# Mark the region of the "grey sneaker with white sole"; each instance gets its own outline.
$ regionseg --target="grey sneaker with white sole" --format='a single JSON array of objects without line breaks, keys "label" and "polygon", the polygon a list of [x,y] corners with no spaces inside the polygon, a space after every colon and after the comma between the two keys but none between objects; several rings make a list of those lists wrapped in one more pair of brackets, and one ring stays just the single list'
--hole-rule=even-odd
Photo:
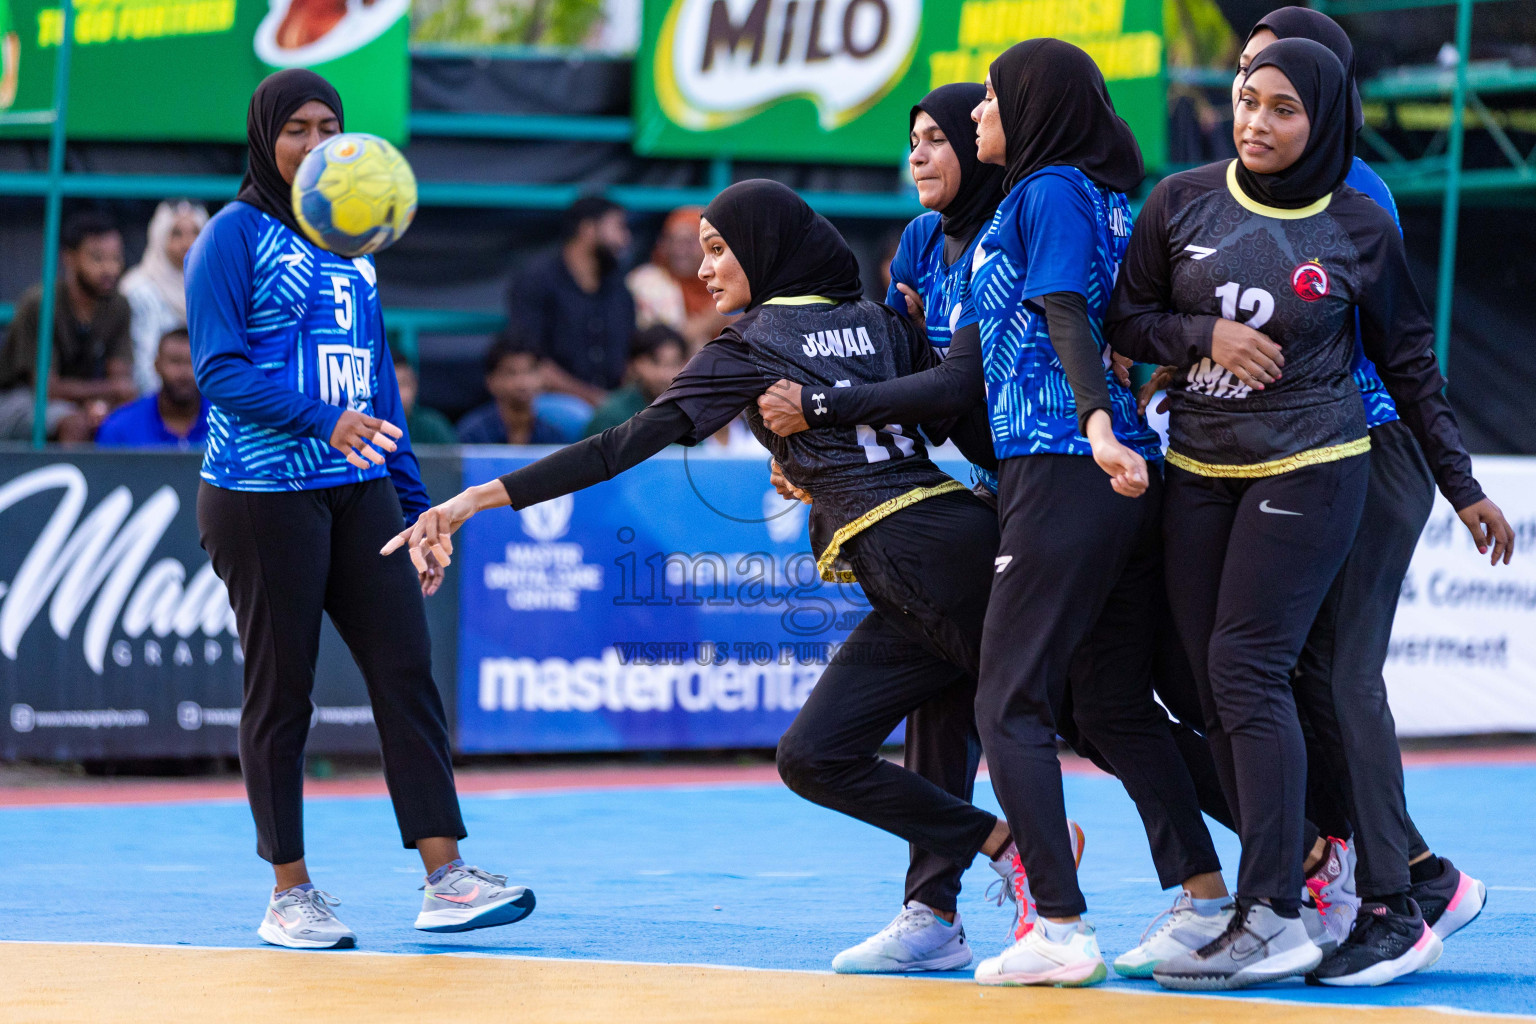
[{"label": "grey sneaker with white sole", "polygon": [[350,949],[356,946],[356,935],[338,919],[331,908],[340,904],[338,899],[322,890],[293,888],[273,895],[258,930],[258,936],[269,944],[298,949]]},{"label": "grey sneaker with white sole", "polygon": [[532,913],[536,903],[533,891],[523,886],[507,886],[507,876],[490,874],[476,867],[455,864],[435,883],[425,884],[422,910],[415,923],[416,929],[436,933],[452,933],[515,923]]},{"label": "grey sneaker with white sole", "polygon": [[1153,978],[1164,987],[1179,990],[1231,990],[1306,974],[1316,968],[1324,955],[1308,935],[1306,927],[1299,917],[1281,917],[1266,903],[1239,899],[1228,927],[1221,935],[1194,951],[1168,959],[1154,969]]}]

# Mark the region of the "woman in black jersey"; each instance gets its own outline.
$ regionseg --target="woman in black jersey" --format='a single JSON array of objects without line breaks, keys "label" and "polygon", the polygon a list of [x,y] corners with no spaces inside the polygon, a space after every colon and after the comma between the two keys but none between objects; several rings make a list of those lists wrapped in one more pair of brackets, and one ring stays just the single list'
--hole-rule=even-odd
[{"label": "woman in black jersey", "polygon": [[[1173,385],[1164,523],[1169,599],[1205,701],[1208,733],[1243,840],[1236,915],[1223,937],[1157,968],[1154,977],[1174,988],[1234,988],[1314,970],[1323,956],[1299,919],[1306,759],[1290,675],[1322,600],[1353,540],[1365,497],[1370,442],[1359,393],[1349,372],[1357,311],[1364,347],[1431,463],[1437,482],[1485,553],[1508,560],[1513,532],[1474,480],[1431,350],[1427,315],[1409,277],[1398,230],[1381,206],[1343,184],[1353,158],[1354,116],[1349,79],[1334,53],[1310,39],[1285,39],[1269,46],[1249,65],[1233,131],[1240,159],[1173,175],[1159,183],[1143,207],[1118,278],[1107,326],[1113,346],[1134,359],[1181,367]],[[1421,922],[1408,955],[1422,960],[1437,954],[1438,942]]]},{"label": "woman in black jersey", "polygon": [[[998,542],[996,517],[990,508],[930,462],[915,421],[817,431],[783,439],[764,429],[754,401],[773,380],[793,375],[824,395],[842,383],[871,384],[932,366],[935,358],[927,342],[889,307],[864,300],[856,260],[834,228],[784,185],[762,180],[733,184],[708,205],[700,228],[705,257],[700,273],[721,312],[745,311],[692,359],[655,403],[626,422],[431,508],[383,549],[386,554],[406,544],[417,564],[448,563],[452,533],[478,511],[510,505],[519,509],[608,480],[675,443],[698,444],[746,409],[754,434],[770,451],[790,483],[814,495],[809,536],[824,581],[859,581],[873,608],[842,645],[778,747],[778,765],[787,785],[807,798],[884,829],[964,867],[980,852],[1000,863],[1014,862],[1007,824],[917,774],[880,758],[879,746],[912,710],[952,688],[973,686],[991,570]],[[986,458],[986,425],[979,413],[965,422],[929,427]],[[933,969],[960,968],[972,959],[962,929],[955,924],[953,941],[932,952]]]},{"label": "woman in black jersey", "polygon": [[[1433,504],[1436,484],[1420,450],[1357,341],[1352,373],[1363,395],[1372,447],[1365,510],[1348,557],[1331,587],[1298,662],[1295,686],[1315,693],[1301,722],[1307,734],[1309,809],[1326,835],[1351,837],[1350,848],[1358,855],[1356,907],[1336,897],[1323,918],[1331,938],[1348,939],[1355,948],[1317,973],[1329,984],[1358,984],[1357,974],[1385,981],[1393,971],[1376,968],[1411,931],[1400,917],[1411,914],[1403,899],[1411,897],[1434,932],[1443,940],[1478,916],[1487,896],[1483,884],[1432,852],[1408,812],[1395,722],[1389,708],[1383,671],[1402,585]],[[1277,38],[1310,38],[1330,48],[1354,80],[1355,56],[1347,33],[1327,15],[1302,7],[1284,7],[1268,13],[1254,25],[1240,57],[1234,93],[1254,56]],[[1395,214],[1395,203],[1385,183],[1357,156],[1345,181]],[[1348,926],[1361,900],[1372,904],[1369,931],[1350,937]],[[1398,932],[1398,942],[1376,943],[1370,932]],[[1309,876],[1308,888],[1319,888],[1317,876]],[[1342,895],[1322,890],[1322,900]],[[1335,976],[1334,971],[1348,964],[1351,970]]]}]

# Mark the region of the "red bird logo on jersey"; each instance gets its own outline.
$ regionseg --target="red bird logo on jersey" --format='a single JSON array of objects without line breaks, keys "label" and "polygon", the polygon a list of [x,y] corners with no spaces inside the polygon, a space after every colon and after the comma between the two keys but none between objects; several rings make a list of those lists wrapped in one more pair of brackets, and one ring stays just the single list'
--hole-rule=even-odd
[{"label": "red bird logo on jersey", "polygon": [[1330,281],[1327,271],[1317,261],[1307,261],[1295,267],[1291,276],[1292,287],[1298,297],[1307,302],[1315,302],[1329,295]]}]

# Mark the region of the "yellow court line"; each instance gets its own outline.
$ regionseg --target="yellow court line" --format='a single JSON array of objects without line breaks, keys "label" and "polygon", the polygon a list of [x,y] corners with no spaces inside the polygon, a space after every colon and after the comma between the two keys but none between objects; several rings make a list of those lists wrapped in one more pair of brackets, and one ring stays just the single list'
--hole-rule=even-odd
[{"label": "yellow court line", "polygon": [[564,1024],[590,1021],[605,1024],[800,1024],[807,1021],[834,1024],[1191,1024],[1309,1024],[1345,1013],[1357,1024],[1395,1024],[1508,1019],[1414,1008],[1364,1007],[1172,996],[1152,997],[1111,990],[1000,989],[887,977],[849,977],[811,973],[482,956],[373,954],[8,942],[0,944],[0,1019],[31,1024],[140,1024],[306,1021],[483,1024]]}]

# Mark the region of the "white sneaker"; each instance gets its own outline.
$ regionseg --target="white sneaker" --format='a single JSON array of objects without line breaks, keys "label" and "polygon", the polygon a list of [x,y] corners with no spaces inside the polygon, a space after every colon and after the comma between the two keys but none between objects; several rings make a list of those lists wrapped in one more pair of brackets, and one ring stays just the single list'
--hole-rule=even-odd
[{"label": "white sneaker", "polygon": [[532,891],[522,886],[508,886],[506,876],[489,874],[478,868],[459,864],[450,868],[438,882],[424,885],[423,908],[415,923],[416,929],[436,933],[459,932],[514,923],[532,914],[536,901]]},{"label": "white sneaker", "polygon": [[269,944],[298,949],[350,949],[356,946],[356,935],[337,918],[331,909],[341,902],[326,892],[312,888],[307,890],[290,889],[270,897],[266,912],[258,929],[258,936]]},{"label": "white sneaker", "polygon": [[[1000,877],[1000,881],[988,887],[987,895],[992,896],[994,886],[1000,889],[993,901],[1000,906],[1009,900],[1015,903],[1016,915],[1011,935],[1015,941],[1021,940],[1038,918],[1025,870],[1015,844],[1011,842],[998,857],[990,861],[990,866]],[[1080,866],[1085,846],[1085,834],[1080,825],[1069,819],[1067,822],[1075,866]]]},{"label": "white sneaker", "polygon": [[1355,852],[1349,843],[1333,837],[1327,837],[1328,851],[1322,863],[1306,878],[1302,899],[1301,915],[1309,936],[1326,955],[1335,950],[1347,940],[1357,917],[1361,902],[1356,890],[1355,873],[1357,860]]},{"label": "white sneaker", "polygon": [[1222,934],[1228,926],[1234,911],[1230,905],[1213,915],[1199,915],[1187,891],[1180,894],[1171,908],[1155,918],[1143,933],[1139,945],[1116,958],[1113,963],[1116,972],[1126,978],[1151,978],[1155,969],[1165,961],[1199,949]]},{"label": "white sneaker", "polygon": [[864,941],[838,954],[832,962],[833,971],[842,974],[889,973],[956,970],[968,966],[973,960],[959,913],[952,924],[947,924],[923,903],[911,900],[889,925]]},{"label": "white sneaker", "polygon": [[1076,987],[1092,985],[1103,981],[1108,973],[1099,948],[1093,927],[1085,920],[1080,922],[1065,942],[1054,942],[1047,938],[1045,927],[1034,926],[998,956],[984,960],[976,969],[975,978],[979,984],[1008,986],[1041,985]]}]

